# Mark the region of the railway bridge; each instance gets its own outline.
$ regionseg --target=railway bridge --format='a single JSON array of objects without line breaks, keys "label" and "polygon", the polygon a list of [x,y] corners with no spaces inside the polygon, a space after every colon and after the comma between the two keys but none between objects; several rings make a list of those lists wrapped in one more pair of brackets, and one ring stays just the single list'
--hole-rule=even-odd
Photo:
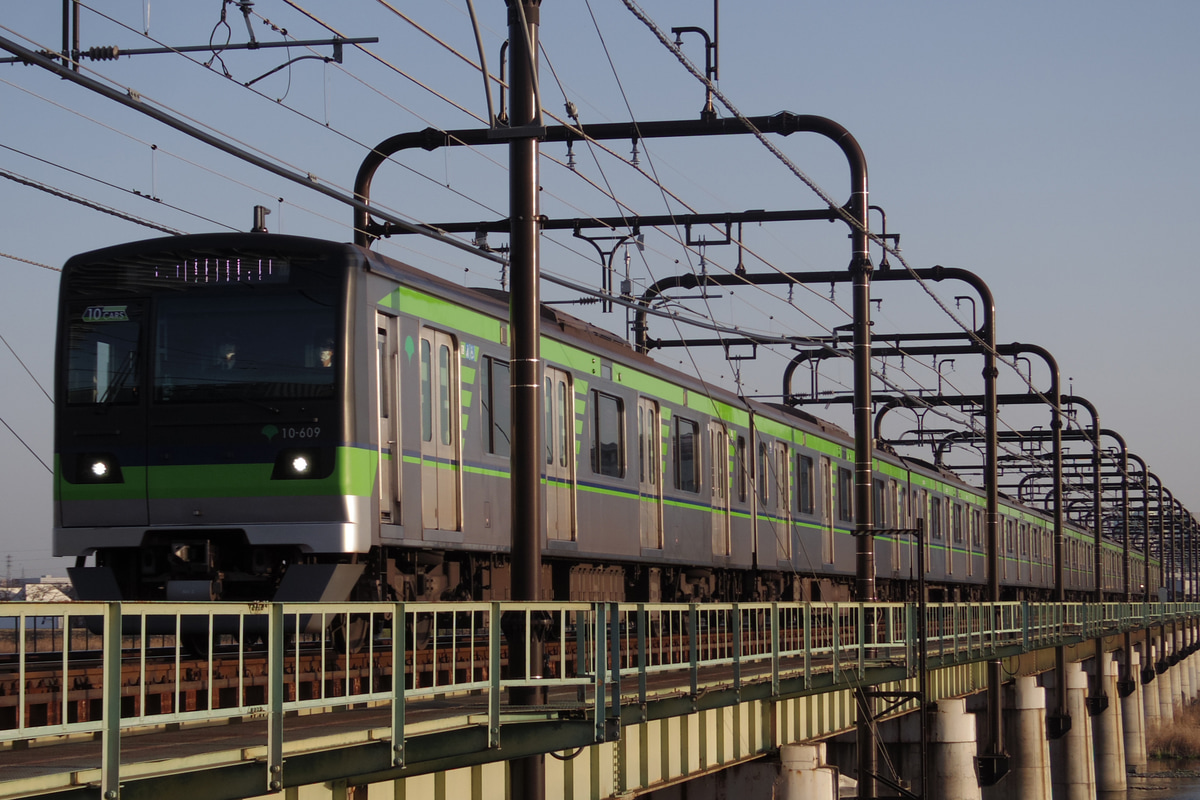
[{"label": "railway bridge", "polygon": [[[1052,781],[1082,792],[1113,789],[1127,771],[1146,766],[1145,731],[1200,692],[1194,654],[1200,603],[981,604],[794,603],[662,605],[599,603],[353,604],[9,604],[0,611],[0,797],[90,798],[401,797],[504,798],[511,759],[546,754],[546,798],[599,798],[673,792],[683,782],[774,784],[777,797],[836,797],[839,782],[854,778],[855,690],[865,685],[880,699],[881,796],[979,797],[976,730],[987,730],[986,705],[974,701],[987,684],[989,663],[1002,662],[1012,687],[1004,706],[1010,768],[998,785],[1023,797],[1047,797]],[[540,665],[510,669],[510,649],[529,646],[528,631],[542,631],[545,656]],[[546,686],[547,704],[517,707],[508,699],[514,688]],[[704,796],[693,783],[687,796]]]}]

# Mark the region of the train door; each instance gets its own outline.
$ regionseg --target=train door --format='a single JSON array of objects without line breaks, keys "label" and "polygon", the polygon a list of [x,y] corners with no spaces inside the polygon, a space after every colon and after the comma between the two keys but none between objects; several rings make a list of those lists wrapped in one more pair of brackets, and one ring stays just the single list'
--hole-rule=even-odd
[{"label": "train door", "polygon": [[574,397],[570,374],[547,366],[545,371],[544,386],[545,425],[544,438],[548,539],[573,540],[575,532],[574,479],[575,455],[573,401]]},{"label": "train door", "polygon": [[728,436],[723,424],[718,420],[709,421],[708,439],[711,457],[710,486],[712,555],[722,557],[730,555],[729,460]]},{"label": "train door", "polygon": [[381,522],[398,523],[400,519],[398,478],[400,471],[399,419],[396,360],[394,318],[379,314],[377,318],[377,376],[378,438],[378,497]]},{"label": "train door", "polygon": [[662,436],[659,418],[658,402],[639,396],[638,406],[639,495],[641,546],[647,549],[663,549],[661,490]]},{"label": "train door", "polygon": [[423,526],[427,529],[442,530],[460,530],[461,463],[459,452],[459,431],[457,349],[453,338],[448,334],[430,329],[422,329],[420,342],[422,489]]},{"label": "train door", "polygon": [[835,558],[834,543],[834,512],[833,479],[832,460],[827,456],[821,456],[819,465],[821,514],[823,524],[822,533],[822,559],[824,563],[832,564]]}]

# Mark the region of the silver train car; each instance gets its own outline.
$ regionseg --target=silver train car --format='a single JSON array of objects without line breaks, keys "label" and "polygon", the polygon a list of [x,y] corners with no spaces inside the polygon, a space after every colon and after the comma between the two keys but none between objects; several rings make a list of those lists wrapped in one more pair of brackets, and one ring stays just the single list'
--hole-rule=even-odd
[{"label": "silver train car", "polygon": [[[415,600],[504,599],[509,596],[509,336],[507,298],[498,291],[467,289],[357,246],[262,233],[183,236],[132,243],[75,256],[65,265],[60,295],[55,395],[54,555],[76,558],[71,576],[82,599]],[[848,598],[854,578],[853,441],[843,430],[801,412],[746,400],[659,365],[611,334],[548,307],[543,310],[541,353],[544,366],[543,581],[547,598],[566,600],[828,600]],[[907,529],[923,518],[928,535],[924,553],[908,537],[877,535],[877,585],[883,599],[912,597],[918,570],[924,570],[935,601],[984,597],[984,494],[945,472],[880,451],[875,463],[876,528]],[[1048,597],[1055,581],[1050,519],[1006,500],[1001,510],[1001,582],[1009,599]],[[1067,531],[1067,591],[1094,590],[1092,534]],[[1120,589],[1118,545],[1105,542],[1105,588]],[[1158,567],[1134,556],[1134,587],[1159,581]]]}]

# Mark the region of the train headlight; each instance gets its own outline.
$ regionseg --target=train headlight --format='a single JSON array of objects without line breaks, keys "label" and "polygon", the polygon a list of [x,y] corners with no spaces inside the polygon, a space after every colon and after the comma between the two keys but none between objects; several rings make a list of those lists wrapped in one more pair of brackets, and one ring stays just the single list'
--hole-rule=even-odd
[{"label": "train headlight", "polygon": [[313,479],[325,477],[331,472],[331,460],[321,448],[301,448],[284,450],[277,455],[272,472],[272,480],[292,480]]},{"label": "train headlight", "polygon": [[123,483],[123,478],[118,460],[115,456],[109,453],[92,453],[79,455],[75,471],[75,483]]}]

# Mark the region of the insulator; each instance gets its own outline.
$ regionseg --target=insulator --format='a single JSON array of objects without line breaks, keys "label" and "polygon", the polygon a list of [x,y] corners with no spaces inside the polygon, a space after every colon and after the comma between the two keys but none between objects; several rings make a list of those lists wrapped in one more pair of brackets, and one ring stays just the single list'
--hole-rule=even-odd
[{"label": "insulator", "polygon": [[84,54],[87,58],[96,61],[116,60],[120,54],[118,46],[99,46],[89,48]]}]

